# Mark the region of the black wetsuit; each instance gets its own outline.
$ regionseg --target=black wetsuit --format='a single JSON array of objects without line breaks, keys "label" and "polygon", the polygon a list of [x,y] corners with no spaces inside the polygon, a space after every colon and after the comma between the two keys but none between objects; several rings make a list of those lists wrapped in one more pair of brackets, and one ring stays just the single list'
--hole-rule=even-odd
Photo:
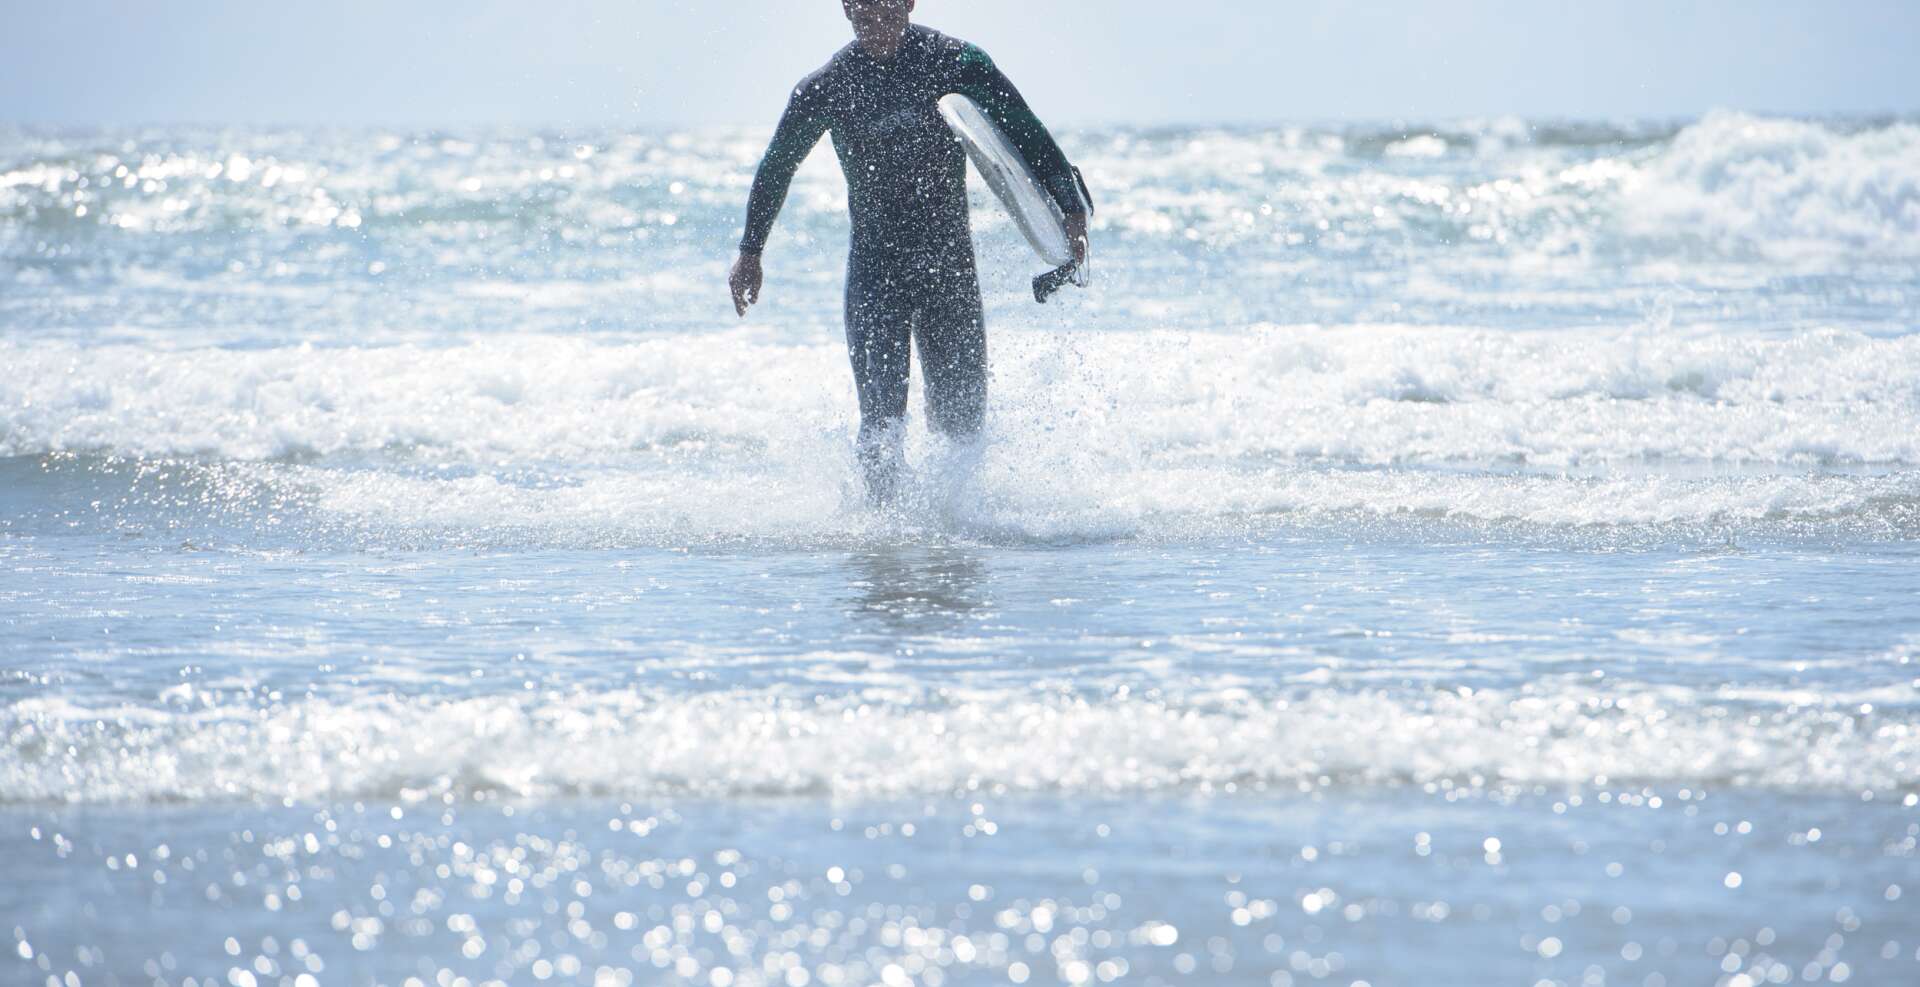
[{"label": "black wetsuit", "polygon": [[852,232],[846,291],[846,331],[861,407],[860,455],[873,495],[888,497],[908,395],[910,339],[920,349],[930,425],[946,435],[965,438],[980,430],[986,393],[985,335],[968,215],[965,152],[941,119],[936,104],[941,96],[957,92],[972,99],[997,122],[1067,214],[1085,211],[1072,167],[1018,92],[981,49],[924,27],[912,26],[893,58],[880,62],[852,43],[797,86],[752,186],[742,252],[761,251],[796,170],[822,135],[830,131],[848,186]]}]

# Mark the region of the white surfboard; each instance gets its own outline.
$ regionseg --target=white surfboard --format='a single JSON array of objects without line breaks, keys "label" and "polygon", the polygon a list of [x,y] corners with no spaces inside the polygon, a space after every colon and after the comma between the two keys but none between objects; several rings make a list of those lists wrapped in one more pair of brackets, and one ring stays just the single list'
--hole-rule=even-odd
[{"label": "white surfboard", "polygon": [[1042,301],[1068,279],[1084,287],[1088,283],[1086,264],[1075,264],[1062,210],[1041,185],[1015,146],[985,112],[968,97],[952,93],[938,100],[938,109],[982,177],[1007,210],[1035,252],[1058,270],[1035,280],[1035,296]]}]

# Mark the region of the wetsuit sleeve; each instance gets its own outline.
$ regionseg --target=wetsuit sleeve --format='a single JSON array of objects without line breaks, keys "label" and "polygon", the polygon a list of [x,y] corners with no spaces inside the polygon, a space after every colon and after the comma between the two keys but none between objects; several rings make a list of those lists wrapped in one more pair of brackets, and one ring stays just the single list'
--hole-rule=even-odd
[{"label": "wetsuit sleeve", "polygon": [[1054,139],[1014,86],[981,49],[969,44],[961,53],[959,80],[954,91],[971,99],[991,117],[1014,144],[1065,215],[1085,213],[1088,207],[1083,201],[1078,177]]},{"label": "wetsuit sleeve", "polygon": [[816,88],[809,79],[796,89],[757,171],[749,198],[745,232],[739,248],[744,252],[759,253],[763,248],[786,197],[794,174],[830,125],[830,119],[822,109]]}]

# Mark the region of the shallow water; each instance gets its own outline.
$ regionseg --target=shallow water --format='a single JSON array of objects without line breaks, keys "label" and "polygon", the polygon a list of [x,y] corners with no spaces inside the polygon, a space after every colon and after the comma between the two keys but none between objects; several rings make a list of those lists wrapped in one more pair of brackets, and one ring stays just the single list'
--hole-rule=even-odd
[{"label": "shallow water", "polygon": [[1097,288],[1040,309],[1019,294],[1035,267],[996,212],[976,202],[995,371],[987,442],[953,450],[913,426],[908,497],[887,513],[862,507],[850,453],[853,395],[837,324],[844,199],[828,155],[808,164],[768,253],[768,304],[737,325],[719,286],[761,133],[601,134],[198,131],[0,134],[0,853],[0,927],[13,980],[148,983],[808,983],[1902,983],[1920,974],[1920,273],[1920,129],[1903,122],[1774,120],[1722,114],[1676,127],[1487,121],[1408,129],[1081,132],[1064,141],[1096,183]]},{"label": "shallow water", "polygon": [[1755,981],[1902,982],[1914,965],[1910,898],[1886,874],[1903,868],[1911,888],[1914,810],[1868,804],[1836,816],[1828,804],[1798,796],[1616,794],[1506,797],[1378,790],[1268,798],[986,798],[823,805],[791,800],[493,807],[488,805],[259,809],[241,820],[177,808],[60,810],[16,853],[21,884],[48,889],[35,910],[66,915],[30,940],[36,955],[77,956],[82,974],[147,967],[156,977],[363,982],[403,978],[522,982],[1009,983],[1094,982],[1711,982],[1742,974]]}]

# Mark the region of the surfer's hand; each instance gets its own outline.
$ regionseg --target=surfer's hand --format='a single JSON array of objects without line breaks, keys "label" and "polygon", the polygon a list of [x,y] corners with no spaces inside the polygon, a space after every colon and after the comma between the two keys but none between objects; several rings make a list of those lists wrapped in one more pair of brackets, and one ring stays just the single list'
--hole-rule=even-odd
[{"label": "surfer's hand", "polygon": [[1088,244],[1087,215],[1084,213],[1066,214],[1064,220],[1074,259],[1077,264],[1084,264],[1087,260],[1089,248]]},{"label": "surfer's hand", "polygon": [[728,281],[736,314],[743,318],[749,307],[757,303],[763,284],[763,275],[760,255],[742,251],[732,267]]}]

